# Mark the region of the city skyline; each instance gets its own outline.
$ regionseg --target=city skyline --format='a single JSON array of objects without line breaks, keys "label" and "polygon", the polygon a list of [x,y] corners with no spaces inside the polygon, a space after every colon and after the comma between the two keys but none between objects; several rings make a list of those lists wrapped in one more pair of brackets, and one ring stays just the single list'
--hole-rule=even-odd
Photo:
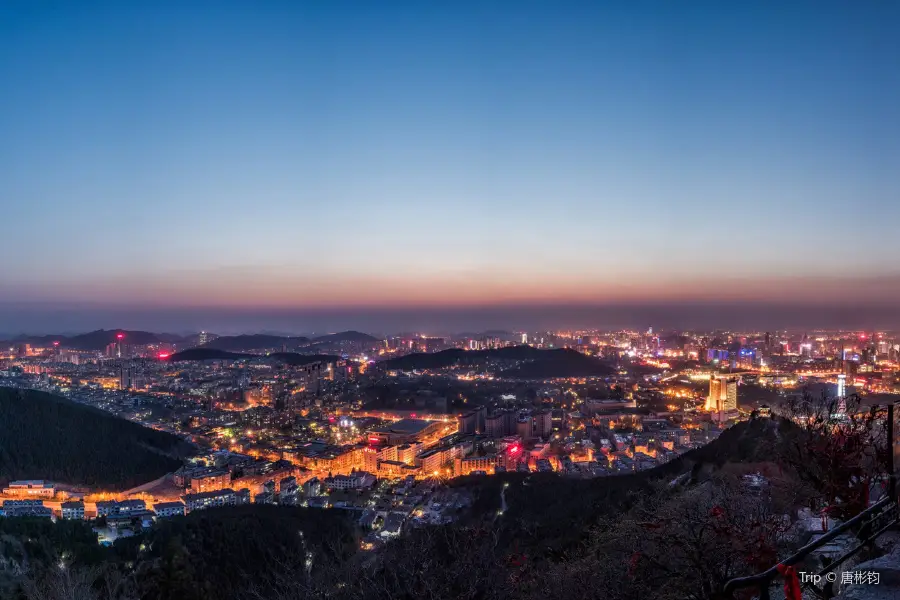
[{"label": "city skyline", "polygon": [[404,598],[720,600],[753,596],[888,597],[897,592],[900,432],[900,200],[900,3],[797,0],[792,2],[465,0],[455,2],[266,0],[0,0],[0,562],[0,595],[24,599],[385,600]]},{"label": "city skyline", "polygon": [[[893,67],[900,45],[891,29],[897,6],[853,6],[833,2],[726,6],[714,3],[632,6],[455,3],[452,7],[347,4],[340,8],[291,3],[168,6],[11,2],[0,8],[0,75],[12,83],[0,101],[0,187],[5,212],[0,231],[14,259],[0,263],[0,330],[13,333],[123,326],[160,329],[216,314],[210,329],[238,314],[242,330],[293,327],[395,329],[405,313],[413,326],[472,328],[499,315],[498,327],[642,324],[658,313],[708,326],[729,325],[703,307],[736,310],[751,304],[760,315],[731,315],[736,327],[768,313],[775,326],[893,327],[899,323],[900,270],[892,266],[900,144],[900,76]],[[856,311],[856,322],[838,323],[834,316]]]},{"label": "city skyline", "polygon": [[493,331],[622,330],[689,331],[809,331],[813,330],[852,331],[895,331],[900,329],[896,308],[892,306],[877,307],[862,312],[853,306],[821,306],[813,310],[803,306],[779,306],[742,303],[721,305],[711,304],[669,305],[567,306],[503,307],[464,309],[388,309],[349,313],[345,311],[281,311],[186,309],[136,311],[131,308],[117,309],[85,307],[54,309],[44,306],[18,307],[15,313],[24,323],[38,323],[27,327],[11,322],[0,328],[0,339],[10,339],[22,335],[75,335],[98,329],[151,331],[184,335],[204,331],[225,335],[268,333],[283,335],[320,335],[352,330],[375,334],[413,333],[439,335]]}]

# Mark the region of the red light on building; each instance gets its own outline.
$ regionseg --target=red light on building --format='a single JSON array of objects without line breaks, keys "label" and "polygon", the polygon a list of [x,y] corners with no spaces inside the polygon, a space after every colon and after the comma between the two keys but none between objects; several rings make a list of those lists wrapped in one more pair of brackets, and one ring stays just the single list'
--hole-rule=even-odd
[{"label": "red light on building", "polygon": [[376,437],[369,437],[368,439],[370,443],[378,443],[382,440],[380,438]]},{"label": "red light on building", "polygon": [[515,455],[519,453],[520,449],[519,445],[514,445],[509,448],[509,451],[510,455]]},{"label": "red light on building", "polygon": [[168,359],[170,356],[170,354],[165,352],[162,352],[158,354],[158,358],[162,360]]},{"label": "red light on building", "polygon": [[124,338],[124,334],[122,333],[118,333],[116,337],[120,340]]},{"label": "red light on building", "polygon": [[60,344],[60,342],[58,341],[54,341],[53,344],[54,347],[58,347]]}]

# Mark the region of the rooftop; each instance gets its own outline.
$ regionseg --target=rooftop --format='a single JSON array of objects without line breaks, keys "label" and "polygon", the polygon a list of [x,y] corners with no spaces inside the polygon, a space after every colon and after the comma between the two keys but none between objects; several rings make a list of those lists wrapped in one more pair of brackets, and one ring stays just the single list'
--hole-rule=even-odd
[{"label": "rooftop", "polygon": [[434,422],[431,421],[407,418],[395,422],[385,427],[373,429],[371,433],[389,433],[414,434],[420,433]]}]

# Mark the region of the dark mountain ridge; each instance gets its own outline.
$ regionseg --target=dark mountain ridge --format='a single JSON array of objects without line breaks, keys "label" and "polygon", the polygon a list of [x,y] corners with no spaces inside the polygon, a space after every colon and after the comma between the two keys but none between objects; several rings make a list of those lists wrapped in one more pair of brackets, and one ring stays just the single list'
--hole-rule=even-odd
[{"label": "dark mountain ridge", "polygon": [[190,444],[173,435],[145,427],[91,407],[75,403],[62,397],[39,391],[0,388],[0,480],[39,479],[117,490],[126,489],[155,479],[178,468],[181,462],[178,458],[192,452]]},{"label": "dark mountain ridge", "polygon": [[332,355],[318,354],[307,355],[288,352],[283,353],[279,352],[270,354],[264,358],[274,359],[291,366],[300,366],[316,362],[334,362],[341,359],[339,356]]},{"label": "dark mountain ridge", "polygon": [[103,350],[108,344],[116,342],[119,334],[123,334],[122,342],[126,344],[141,345],[164,343],[178,343],[183,340],[182,336],[171,334],[158,334],[153,332],[117,329],[99,330],[71,336],[53,335],[32,336],[22,335],[13,339],[12,343],[27,343],[40,346],[49,346],[54,342],[59,342],[61,347],[76,350]]},{"label": "dark mountain ridge", "polygon": [[221,350],[232,352],[245,352],[286,347],[290,349],[295,349],[308,343],[309,339],[305,337],[288,337],[260,334],[247,334],[249,335],[222,336],[205,344],[200,348]]},{"label": "dark mountain ridge", "polygon": [[386,360],[379,364],[386,368],[405,370],[430,370],[461,366],[485,367],[504,377],[541,379],[560,377],[579,377],[608,376],[616,371],[613,367],[597,358],[588,356],[571,349],[540,349],[525,345],[486,350],[472,351],[460,349],[450,349],[435,353],[416,353]]},{"label": "dark mountain ridge", "polygon": [[[556,590],[581,559],[595,551],[617,578],[626,578],[634,554],[591,541],[612,519],[639,520],[638,527],[643,527],[645,517],[630,511],[644,499],[668,489],[668,497],[706,486],[720,466],[771,460],[777,424],[765,418],[737,425],[709,444],[655,469],[632,474],[584,480],[548,473],[473,476],[450,481],[452,487],[467,489],[475,498],[468,517],[447,525],[410,529],[375,553],[360,553],[358,531],[345,512],[258,505],[213,509],[160,521],[153,529],[117,542],[112,549],[103,549],[105,565],[113,579],[121,573],[136,573],[134,597],[236,600],[248,597],[307,598],[355,600],[422,597],[421,589],[434,598],[548,598],[545,580]],[[80,554],[98,547],[76,539],[78,549],[69,548],[68,536],[59,542],[63,549]],[[582,600],[599,597],[591,587],[580,594],[558,594]],[[672,598],[664,595],[618,595],[614,597]],[[304,558],[313,557],[314,568],[309,570]],[[595,576],[593,562],[584,575]],[[462,593],[471,588],[480,593]]]},{"label": "dark mountain ridge", "polygon": [[247,353],[232,352],[206,347],[197,347],[173,354],[168,359],[172,363],[192,361],[217,360],[274,360],[292,366],[300,366],[316,362],[334,362],[341,359],[336,355],[313,354],[302,354],[290,352],[279,352],[263,355]]},{"label": "dark mountain ridge", "polygon": [[236,360],[253,358],[257,355],[241,353],[230,352],[214,348],[200,347],[196,347],[172,354],[167,360],[174,363],[188,361],[221,360]]},{"label": "dark mountain ridge", "polygon": [[366,343],[375,343],[381,339],[368,334],[353,330],[349,330],[341,332],[317,337],[312,340],[315,343],[336,343],[343,342]]}]

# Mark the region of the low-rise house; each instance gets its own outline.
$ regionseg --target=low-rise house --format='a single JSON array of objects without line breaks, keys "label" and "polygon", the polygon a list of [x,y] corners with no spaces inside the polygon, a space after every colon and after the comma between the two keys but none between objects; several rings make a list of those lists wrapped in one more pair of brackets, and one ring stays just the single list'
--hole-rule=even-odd
[{"label": "low-rise house", "polygon": [[96,509],[97,517],[105,517],[118,512],[117,507],[118,503],[115,501],[97,501],[96,504]]},{"label": "low-rise house", "polygon": [[85,511],[84,502],[80,501],[69,501],[61,503],[61,515],[63,519],[70,520],[83,520],[85,517]]},{"label": "low-rise house", "polygon": [[34,505],[35,506],[7,506],[5,502],[4,505],[0,510],[0,516],[9,518],[22,517],[37,517],[53,519],[53,513],[51,509],[47,507]]},{"label": "low-rise house", "polygon": [[184,516],[186,508],[184,503],[180,502],[164,502],[162,503],[158,503],[154,505],[154,510],[158,518],[166,518],[174,516]]},{"label": "low-rise house", "polygon": [[230,506],[235,506],[238,502],[238,497],[234,490],[230,489],[225,489],[193,494],[188,494],[182,497],[187,512],[215,507]]},{"label": "low-rise house", "polygon": [[401,513],[391,512],[385,520],[383,527],[379,533],[383,537],[398,537],[402,532],[403,525],[407,516]]}]

